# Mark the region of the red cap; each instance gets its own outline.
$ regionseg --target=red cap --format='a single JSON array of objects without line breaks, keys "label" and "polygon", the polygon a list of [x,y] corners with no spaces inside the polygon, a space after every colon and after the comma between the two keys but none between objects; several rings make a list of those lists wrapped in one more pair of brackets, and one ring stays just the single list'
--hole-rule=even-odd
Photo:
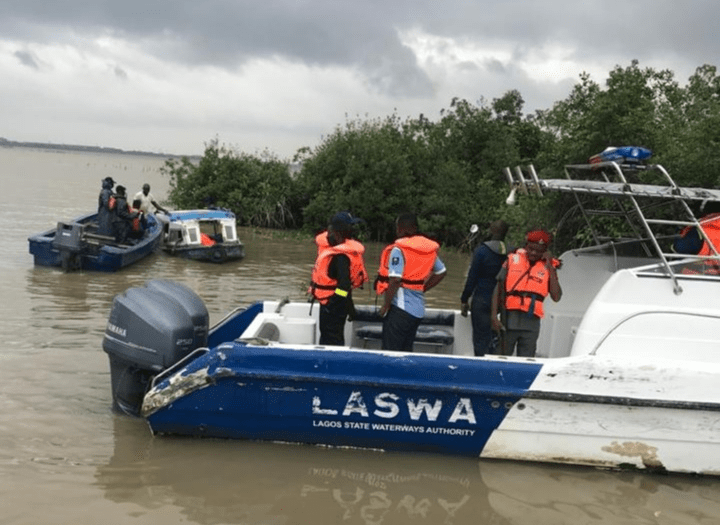
[{"label": "red cap", "polygon": [[529,242],[541,244],[550,244],[550,234],[543,230],[535,230],[527,233],[526,239],[528,243]]}]

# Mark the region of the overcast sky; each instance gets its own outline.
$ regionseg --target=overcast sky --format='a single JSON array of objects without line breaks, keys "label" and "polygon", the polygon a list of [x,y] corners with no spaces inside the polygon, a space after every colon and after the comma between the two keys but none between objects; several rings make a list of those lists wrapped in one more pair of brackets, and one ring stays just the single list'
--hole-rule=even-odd
[{"label": "overcast sky", "polygon": [[701,65],[720,61],[720,0],[588,0],[571,2],[562,0],[97,0],[0,0],[0,136],[10,140],[89,145],[178,154],[201,154],[207,142],[217,137],[221,143],[253,155],[267,149],[287,159],[303,146],[314,148],[345,119],[424,115],[434,121],[454,97],[489,102],[511,89],[519,90],[525,101],[525,114],[549,107],[566,97],[584,70],[603,86],[609,70],[638,59],[641,67],[672,70],[682,84]]}]

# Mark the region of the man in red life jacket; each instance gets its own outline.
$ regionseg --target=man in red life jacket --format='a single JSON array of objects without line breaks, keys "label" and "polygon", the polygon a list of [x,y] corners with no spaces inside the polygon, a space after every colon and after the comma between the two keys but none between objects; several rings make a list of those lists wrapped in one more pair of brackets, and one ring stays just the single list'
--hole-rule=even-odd
[{"label": "man in red life jacket", "polygon": [[399,216],[396,221],[397,240],[383,250],[378,277],[375,285],[377,293],[386,295],[379,315],[384,316],[382,336],[382,349],[412,352],[415,335],[425,313],[425,304],[424,293],[438,284],[446,276],[446,268],[438,256],[439,243],[417,233],[418,228],[417,219],[414,214],[407,213]]},{"label": "man in red life jacket", "polygon": [[[527,234],[525,248],[517,250],[509,255],[498,276],[498,283],[495,288],[491,306],[491,321],[493,330],[504,334],[501,351],[505,355],[512,355],[517,345],[517,355],[523,357],[531,357],[535,355],[541,320],[544,314],[543,301],[548,294],[556,302],[560,300],[562,293],[556,270],[560,263],[548,250],[550,236],[548,232],[541,230],[534,230]],[[506,311],[505,325],[498,317],[499,307],[504,307]]]},{"label": "man in red life jacket", "polygon": [[346,319],[354,317],[355,310],[352,298],[352,289],[360,287],[368,280],[363,257],[365,249],[361,243],[351,238],[354,221],[350,215],[337,214],[331,221],[325,237],[328,246],[318,244],[318,254],[313,271],[310,291],[315,299],[320,302],[320,345],[344,345],[344,331]]}]

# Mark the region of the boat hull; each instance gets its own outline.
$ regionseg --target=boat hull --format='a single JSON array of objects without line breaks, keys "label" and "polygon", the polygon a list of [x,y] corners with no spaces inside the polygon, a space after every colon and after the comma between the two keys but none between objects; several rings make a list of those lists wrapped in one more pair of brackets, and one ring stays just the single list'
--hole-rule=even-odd
[{"label": "boat hull", "polygon": [[295,349],[225,343],[187,365],[183,371],[156,386],[145,398],[143,412],[155,433],[282,441],[391,450],[411,450],[478,456],[492,433],[534,380],[541,366],[531,362],[508,363],[462,358],[349,350]]},{"label": "boat hull", "polygon": [[245,255],[244,245],[240,243],[222,243],[211,246],[166,246],[162,249],[168,254],[192,260],[215,263],[222,263],[244,259]]},{"label": "boat hull", "polygon": [[[138,261],[149,255],[157,249],[160,243],[162,231],[161,227],[153,216],[147,216],[148,226],[144,237],[134,244],[124,246],[109,244],[83,245],[82,250],[79,254],[78,261],[79,269],[89,271],[97,271],[112,272],[117,271]],[[63,267],[63,254],[53,243],[58,229],[52,229],[30,237],[29,242],[29,251],[33,256],[35,265],[39,266],[58,267]],[[88,224],[95,220],[97,214],[93,213],[75,218],[71,224]]]},{"label": "boat hull", "polygon": [[[221,344],[159,382],[145,397],[143,413],[154,433],[303,443],[388,450],[420,451],[477,457],[683,473],[720,474],[719,399],[699,399],[698,395],[720,378],[714,367],[679,371],[676,362],[649,365],[588,356],[540,362],[532,359],[487,357],[482,358],[396,353],[348,349],[343,350],[258,346],[238,342]],[[659,377],[665,377],[662,388],[647,389]]]}]

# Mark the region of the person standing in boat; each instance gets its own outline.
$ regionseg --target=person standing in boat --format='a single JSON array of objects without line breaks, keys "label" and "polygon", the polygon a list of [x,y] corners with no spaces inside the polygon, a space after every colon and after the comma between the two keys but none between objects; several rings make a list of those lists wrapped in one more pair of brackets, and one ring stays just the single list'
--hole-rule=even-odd
[{"label": "person standing in boat", "polygon": [[[461,304],[461,315],[467,317],[469,310],[471,314],[474,354],[478,356],[483,356],[491,350],[493,332],[491,325],[491,305],[493,292],[497,281],[497,276],[504,262],[507,258],[508,251],[504,241],[508,230],[508,224],[504,221],[498,220],[491,223],[489,228],[490,238],[484,242],[475,250],[460,300]],[[472,301],[470,306],[469,301],[472,296]]]},{"label": "person standing in boat", "polygon": [[146,182],[140,191],[135,194],[133,201],[140,200],[140,205],[139,210],[146,214],[156,210],[161,212],[167,215],[167,210],[158,203],[150,192],[150,185]]},{"label": "person standing in boat", "polygon": [[121,244],[127,243],[133,228],[133,221],[140,216],[138,211],[131,211],[128,205],[125,186],[118,185],[114,196],[115,200],[115,211],[113,225],[113,229],[116,241]]},{"label": "person standing in boat", "polygon": [[[543,230],[534,230],[527,233],[525,247],[517,250],[509,255],[498,276],[491,304],[491,322],[493,330],[503,333],[501,353],[510,356],[516,350],[519,357],[535,357],[536,345],[543,316],[543,300],[549,295],[556,302],[560,300],[562,292],[556,270],[560,265],[560,260],[554,259],[548,249],[551,239],[549,233]],[[499,307],[505,308],[505,322],[498,318]]]},{"label": "person standing in boat", "polygon": [[107,236],[113,236],[113,217],[114,213],[113,188],[115,183],[112,177],[106,177],[102,182],[102,188],[99,194],[98,201],[98,212],[97,217],[98,225],[97,234]]},{"label": "person standing in boat", "polygon": [[338,213],[331,220],[326,234],[327,246],[318,246],[318,255],[313,269],[310,289],[313,299],[320,303],[319,321],[320,335],[319,345],[345,345],[344,332],[346,319],[354,319],[355,311],[352,295],[352,289],[361,287],[368,279],[363,256],[365,248],[359,241],[352,239],[354,220],[349,214]]},{"label": "person standing in boat", "polygon": [[439,284],[446,275],[446,267],[438,256],[439,244],[425,236],[418,233],[417,217],[411,213],[406,213],[399,216],[396,221],[396,241],[385,248],[381,255],[380,267],[375,284],[376,293],[384,295],[384,302],[379,314],[383,317],[382,349],[411,352],[417,330],[425,314],[425,292]]},{"label": "person standing in boat", "polygon": [[[364,222],[361,218],[353,217],[351,213],[347,211],[340,211],[333,218],[348,224],[349,224],[353,227],[362,222]],[[314,241],[317,247],[317,251],[318,255],[326,248],[329,246],[328,237],[328,228],[315,235]]]}]

